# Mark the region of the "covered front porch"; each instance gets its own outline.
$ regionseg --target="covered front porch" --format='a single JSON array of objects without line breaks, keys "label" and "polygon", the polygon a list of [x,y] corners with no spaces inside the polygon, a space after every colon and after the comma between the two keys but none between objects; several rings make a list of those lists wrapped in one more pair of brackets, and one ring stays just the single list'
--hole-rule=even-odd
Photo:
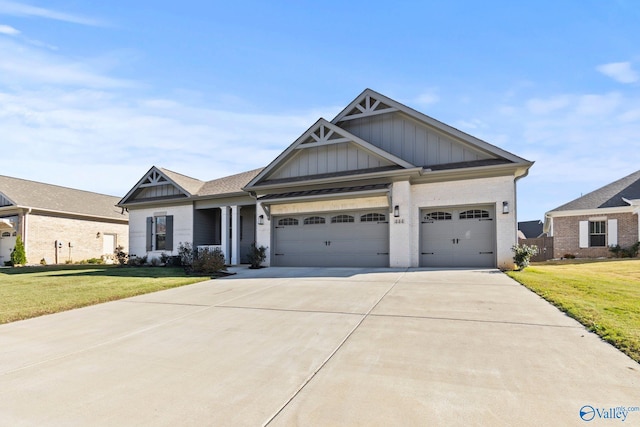
[{"label": "covered front porch", "polygon": [[249,262],[248,257],[252,245],[255,241],[256,231],[256,209],[255,204],[247,205],[238,204],[214,206],[209,202],[194,205],[193,245],[199,249],[207,248],[213,250],[217,248],[221,250],[225,257],[225,262],[229,265],[235,265]]}]

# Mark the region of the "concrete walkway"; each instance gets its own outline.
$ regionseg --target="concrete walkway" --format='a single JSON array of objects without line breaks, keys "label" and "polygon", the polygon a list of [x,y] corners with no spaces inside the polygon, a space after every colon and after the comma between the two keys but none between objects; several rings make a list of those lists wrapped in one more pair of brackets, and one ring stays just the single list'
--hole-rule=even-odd
[{"label": "concrete walkway", "polygon": [[[260,425],[282,426],[497,425],[584,425],[583,417],[595,416],[592,425],[617,425],[615,420],[600,418],[603,409],[640,406],[640,366],[497,270],[434,270],[271,268],[254,271],[242,268],[235,276],[0,326],[0,426],[99,425],[111,426]],[[624,425],[640,425],[640,412],[629,412]]]}]

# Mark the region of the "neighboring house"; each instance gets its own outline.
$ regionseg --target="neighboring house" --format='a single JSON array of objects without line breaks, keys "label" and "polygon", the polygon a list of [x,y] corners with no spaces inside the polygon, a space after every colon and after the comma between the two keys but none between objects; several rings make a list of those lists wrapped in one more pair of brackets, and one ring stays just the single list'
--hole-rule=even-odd
[{"label": "neighboring house", "polygon": [[60,263],[112,256],[116,245],[128,246],[128,216],[122,209],[115,206],[119,199],[116,197],[0,175],[0,266],[8,263],[18,235],[22,237],[26,251],[27,263],[38,264],[44,259],[47,264]]},{"label": "neighboring house", "polygon": [[600,257],[610,257],[609,246],[629,247],[639,241],[640,225],[640,170],[585,195],[546,213],[544,229],[554,240],[554,258],[561,258],[568,254],[581,258]]},{"label": "neighboring house", "polygon": [[518,235],[520,239],[535,238],[543,237],[543,222],[539,220],[528,221],[518,222]]},{"label": "neighboring house", "polygon": [[438,121],[367,88],[331,121],[320,119],[315,123],[265,168],[212,181],[204,182],[153,166],[118,204],[130,211],[130,253],[158,258],[162,252],[176,254],[179,242],[192,242],[197,246],[219,246],[231,264],[244,261],[252,242],[268,247],[266,265],[283,266],[477,267],[513,267],[511,246],[516,243],[516,181],[527,174],[533,163]]}]

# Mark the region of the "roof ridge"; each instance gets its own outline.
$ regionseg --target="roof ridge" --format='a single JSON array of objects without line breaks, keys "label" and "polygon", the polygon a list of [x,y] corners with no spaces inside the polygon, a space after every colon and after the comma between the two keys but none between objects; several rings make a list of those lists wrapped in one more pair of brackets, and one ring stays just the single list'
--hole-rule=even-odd
[{"label": "roof ridge", "polygon": [[117,198],[120,196],[114,196],[114,195],[87,190],[70,187],[57,184],[45,183],[45,182],[28,179],[21,178],[4,175],[0,175],[0,178],[4,178],[14,180],[22,181],[49,187],[54,187],[58,188],[78,192],[82,192],[102,196]]}]

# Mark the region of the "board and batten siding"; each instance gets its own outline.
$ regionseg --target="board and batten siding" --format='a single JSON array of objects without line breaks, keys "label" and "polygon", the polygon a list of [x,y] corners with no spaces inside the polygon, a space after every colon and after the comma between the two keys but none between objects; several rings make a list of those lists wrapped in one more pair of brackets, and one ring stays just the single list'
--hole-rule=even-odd
[{"label": "board and batten siding", "polygon": [[149,187],[142,189],[138,195],[136,195],[135,200],[152,199],[160,197],[180,196],[184,194],[179,189],[174,186],[169,184],[160,185]]},{"label": "board and batten siding", "polygon": [[399,113],[394,113],[340,122],[340,127],[382,149],[416,166],[427,166],[490,159],[495,157],[472,147],[462,141],[455,139]]},{"label": "board and batten siding", "polygon": [[296,155],[292,158],[284,165],[279,168],[277,172],[270,176],[270,179],[279,179],[306,176],[329,173],[342,172],[375,168],[379,167],[392,166],[391,162],[369,153],[352,143],[345,142],[315,147],[307,147],[299,149]]}]

